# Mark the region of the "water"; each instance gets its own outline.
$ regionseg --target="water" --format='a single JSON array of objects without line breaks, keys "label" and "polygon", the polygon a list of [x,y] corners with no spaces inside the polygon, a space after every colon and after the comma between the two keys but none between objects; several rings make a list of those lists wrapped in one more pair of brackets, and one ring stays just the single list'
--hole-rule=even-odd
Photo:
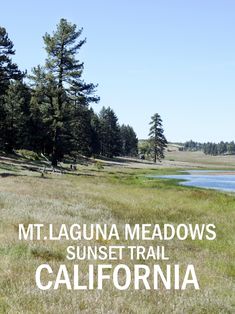
[{"label": "water", "polygon": [[168,175],[156,176],[151,176],[154,177],[159,178],[174,179],[183,180],[179,183],[185,186],[191,186],[210,189],[214,189],[224,191],[231,192],[235,192],[235,171],[213,170],[190,170],[186,172],[190,173],[188,174]]}]

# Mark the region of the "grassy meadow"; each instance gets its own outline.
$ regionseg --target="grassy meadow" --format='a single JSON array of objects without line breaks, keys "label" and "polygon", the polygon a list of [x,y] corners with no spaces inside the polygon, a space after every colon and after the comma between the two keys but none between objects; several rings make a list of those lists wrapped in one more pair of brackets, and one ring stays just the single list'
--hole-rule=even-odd
[{"label": "grassy meadow", "polygon": [[172,162],[182,162],[187,163],[191,166],[208,167],[218,168],[219,167],[223,167],[224,169],[233,167],[234,169],[235,165],[235,156],[233,155],[226,155],[228,156],[220,155],[216,156],[206,155],[201,151],[189,152],[191,151],[179,151],[173,147],[167,153],[166,157],[166,161],[168,160]]},{"label": "grassy meadow", "polygon": [[[146,174],[163,174],[175,173],[184,164],[176,164],[168,155],[166,163],[160,166],[149,164],[144,167],[135,167],[135,163],[104,163],[103,167],[96,163],[77,166],[77,170],[67,174],[46,174],[42,177],[40,173],[31,169],[29,165],[40,165],[40,161],[29,163],[24,159],[0,159],[0,313],[113,313],[137,313],[142,314],[153,313],[235,313],[235,252],[234,248],[235,238],[235,195],[216,191],[179,186],[175,180],[152,179],[145,177]],[[182,223],[203,224],[212,223],[216,225],[217,237],[216,241],[183,241],[175,240],[164,243],[172,264],[178,263],[182,265],[194,264],[200,285],[200,290],[187,289],[182,291],[160,289],[147,291],[143,289],[137,291],[131,288],[126,291],[119,291],[106,282],[103,290],[85,291],[69,291],[62,287],[57,290],[40,291],[36,286],[34,277],[36,268],[41,264],[48,263],[56,270],[60,264],[67,264],[70,270],[75,262],[66,261],[66,247],[71,244],[76,245],[73,241],[18,241],[18,223],[41,223],[45,224],[52,223],[59,228],[62,223],[70,225],[74,223],[99,223],[116,224],[121,227],[125,223],[177,224]],[[86,242],[81,241],[77,244],[102,245],[101,240]],[[82,263],[83,276],[86,277],[88,261]],[[133,262],[125,257],[123,262],[131,267]],[[210,166],[206,161],[203,167],[214,167],[213,162]],[[110,240],[106,245],[118,244]],[[147,265],[152,265],[154,261],[145,261]],[[139,241],[139,245],[147,245],[143,241]],[[164,265],[165,261],[156,263]],[[171,168],[166,165],[172,162]],[[149,245],[157,244],[150,241]],[[232,162],[229,168],[234,168]]]}]

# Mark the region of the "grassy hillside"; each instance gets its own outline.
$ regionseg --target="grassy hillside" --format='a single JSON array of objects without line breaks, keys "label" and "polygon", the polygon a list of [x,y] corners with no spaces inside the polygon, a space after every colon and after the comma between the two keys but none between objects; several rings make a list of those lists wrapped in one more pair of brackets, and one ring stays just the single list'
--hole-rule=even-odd
[{"label": "grassy hillside", "polygon": [[[182,147],[182,145],[178,143],[169,143],[165,151],[165,160],[162,161],[162,165],[167,167],[171,166],[172,167],[183,167],[192,168],[196,167],[207,168],[235,168],[235,155],[220,155],[216,156],[206,155],[201,151],[182,151],[178,149]],[[146,143],[146,140],[139,140],[139,148]]]},{"label": "grassy hillside", "polygon": [[206,155],[201,151],[197,151],[193,152],[189,151],[180,151],[174,147],[170,146],[169,147],[166,153],[166,160],[178,162],[187,162],[192,164],[193,165],[199,165],[203,167],[216,167],[231,168],[235,167],[235,155],[226,155],[212,156]]},{"label": "grassy hillside", "polygon": [[[151,313],[234,313],[234,304],[235,252],[232,248],[235,242],[235,196],[214,191],[178,186],[174,180],[148,179],[144,174],[173,173],[178,169],[148,165],[148,169],[135,169],[121,162],[117,164],[107,163],[102,167],[96,164],[78,165],[77,170],[67,174],[46,174],[42,178],[40,173],[32,170],[33,165],[40,166],[40,162],[29,162],[23,159],[4,159],[0,162],[0,313]],[[58,229],[60,224],[87,223],[115,223],[120,227],[125,223],[161,223],[170,223],[174,224],[185,223],[214,223],[217,227],[217,239],[213,241],[168,241],[165,248],[170,252],[171,263],[195,264],[201,289],[197,291],[190,289],[183,291],[165,290],[151,291],[141,290],[117,291],[107,283],[102,291],[69,291],[63,288],[43,292],[36,289],[34,275],[39,264],[48,262],[57,270],[59,264],[67,264],[70,270],[73,263],[65,259],[65,249],[71,242],[62,241],[54,242],[45,240],[26,242],[19,242],[18,237],[18,223],[34,223],[53,223]],[[83,276],[86,277],[86,266],[87,262],[83,262]],[[130,266],[134,263],[126,258],[123,262]],[[89,245],[98,245],[103,243],[99,241],[92,241]],[[108,245],[115,244],[111,241]],[[152,265],[152,261],[146,263]]]}]

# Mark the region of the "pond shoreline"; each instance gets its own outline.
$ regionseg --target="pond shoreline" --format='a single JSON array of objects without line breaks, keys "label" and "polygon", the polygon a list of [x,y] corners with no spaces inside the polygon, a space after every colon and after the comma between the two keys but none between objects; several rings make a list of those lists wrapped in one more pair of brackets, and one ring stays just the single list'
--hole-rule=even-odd
[{"label": "pond shoreline", "polygon": [[175,179],[180,181],[179,184],[185,186],[190,186],[199,188],[210,189],[226,192],[235,192],[235,171],[212,170],[186,170],[184,171],[180,171],[180,174],[170,175],[151,176],[152,178]]}]

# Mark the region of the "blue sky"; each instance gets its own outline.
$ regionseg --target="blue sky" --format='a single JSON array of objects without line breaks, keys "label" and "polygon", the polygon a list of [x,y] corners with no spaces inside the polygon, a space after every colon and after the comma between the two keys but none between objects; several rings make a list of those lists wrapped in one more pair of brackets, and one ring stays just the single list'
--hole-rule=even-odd
[{"label": "blue sky", "polygon": [[207,141],[234,140],[235,122],[235,1],[231,0],[120,0],[39,0],[9,0],[1,2],[0,15],[0,25],[5,27],[15,45],[16,53],[14,59],[22,69],[29,69],[38,64],[43,64],[45,57],[42,36],[53,31],[60,18],[64,18],[84,28],[83,36],[88,39],[78,58],[85,63],[84,79],[88,82],[99,83],[97,93],[101,98],[100,103],[92,107],[98,112],[102,106],[111,106],[119,117],[120,123],[130,124],[134,127],[139,138],[147,138],[150,118],[156,111],[162,116],[166,136],[169,141],[183,141],[191,139],[199,141]]}]

